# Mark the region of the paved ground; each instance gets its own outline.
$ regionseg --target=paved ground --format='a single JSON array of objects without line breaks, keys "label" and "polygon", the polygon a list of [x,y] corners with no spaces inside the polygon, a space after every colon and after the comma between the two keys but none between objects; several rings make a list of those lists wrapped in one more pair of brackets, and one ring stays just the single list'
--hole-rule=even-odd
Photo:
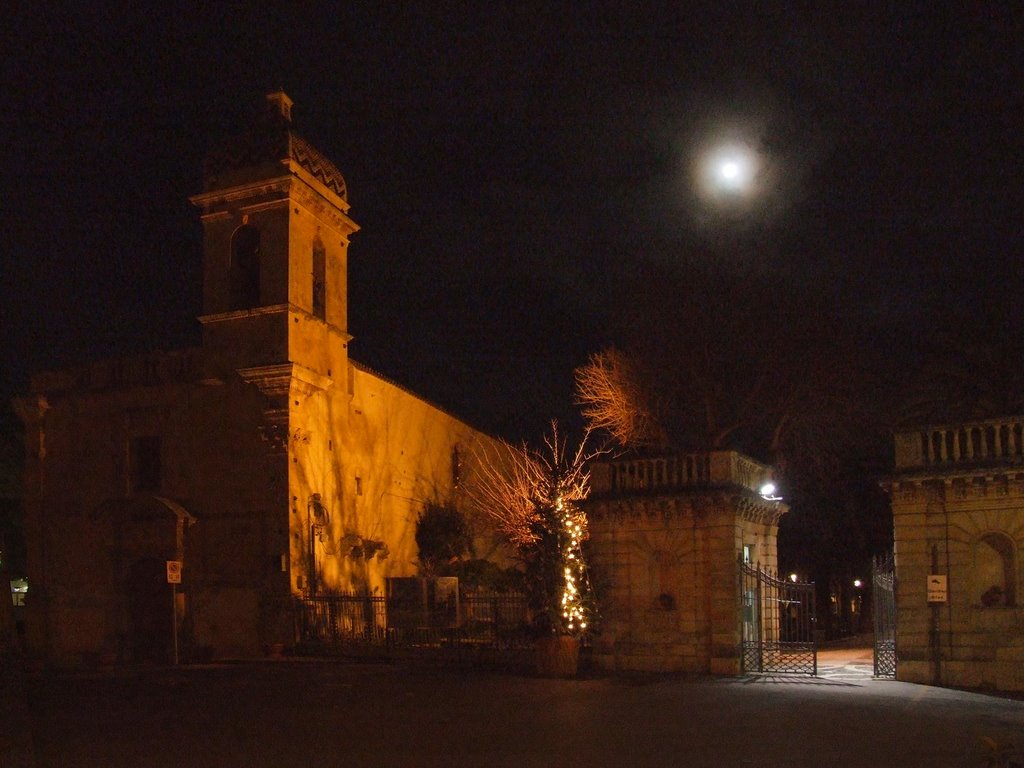
[{"label": "paved ground", "polygon": [[864,684],[873,677],[873,648],[854,647],[850,648],[822,649],[818,651],[818,676],[828,680]]},{"label": "paved ground", "polygon": [[29,675],[27,685],[37,766],[227,767],[300,766],[556,766],[829,766],[928,766],[985,766],[981,736],[1024,741],[1024,701],[886,681],[842,677],[861,668],[861,659],[848,653],[830,658],[825,653],[820,677],[589,677],[566,681],[538,679],[522,675],[404,665],[291,660],[175,668]]}]

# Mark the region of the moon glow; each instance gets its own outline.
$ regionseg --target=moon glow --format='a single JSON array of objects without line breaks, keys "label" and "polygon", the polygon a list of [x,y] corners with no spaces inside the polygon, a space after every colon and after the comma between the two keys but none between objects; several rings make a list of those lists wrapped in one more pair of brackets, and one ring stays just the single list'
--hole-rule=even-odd
[{"label": "moon glow", "polygon": [[738,145],[715,148],[707,153],[704,160],[703,183],[706,193],[714,197],[730,197],[745,196],[751,192],[755,181],[757,166],[756,156],[748,148]]}]

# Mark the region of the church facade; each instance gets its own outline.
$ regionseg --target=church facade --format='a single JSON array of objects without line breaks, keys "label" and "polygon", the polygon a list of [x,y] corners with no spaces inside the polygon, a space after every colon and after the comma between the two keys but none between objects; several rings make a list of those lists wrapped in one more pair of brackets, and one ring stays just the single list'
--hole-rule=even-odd
[{"label": "church facade", "polygon": [[50,663],[79,663],[91,659],[164,661],[176,652],[197,657],[246,657],[292,642],[294,596],[344,591],[382,593],[386,578],[416,573],[415,524],[428,503],[460,503],[464,457],[489,437],[348,358],[347,265],[349,241],[359,228],[350,216],[345,180],[332,163],[291,129],[291,101],[281,92],[267,95],[267,114],[245,134],[219,146],[207,156],[202,191],[192,198],[204,225],[202,342],[198,348],[109,361],[33,376],[29,394],[15,403],[26,429],[26,532],[30,586],[25,618],[30,654]]}]

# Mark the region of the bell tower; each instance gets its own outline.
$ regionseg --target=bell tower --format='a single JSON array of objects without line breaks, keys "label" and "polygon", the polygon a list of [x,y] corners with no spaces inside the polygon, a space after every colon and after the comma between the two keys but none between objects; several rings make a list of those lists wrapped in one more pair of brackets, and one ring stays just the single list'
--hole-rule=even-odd
[{"label": "bell tower", "polygon": [[203,228],[203,347],[210,366],[219,376],[236,370],[244,379],[258,386],[273,402],[267,413],[269,433],[286,426],[289,394],[294,389],[314,391],[347,381],[347,257],[349,238],[359,227],[348,215],[347,186],[336,166],[292,129],[292,101],[283,91],[267,93],[265,110],[248,131],[217,146],[206,158],[203,175],[203,191],[190,199],[200,209]]}]

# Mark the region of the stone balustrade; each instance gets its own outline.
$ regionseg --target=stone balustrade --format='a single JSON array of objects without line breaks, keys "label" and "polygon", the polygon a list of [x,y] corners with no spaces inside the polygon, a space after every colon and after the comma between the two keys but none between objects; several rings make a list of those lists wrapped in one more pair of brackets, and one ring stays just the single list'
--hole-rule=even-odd
[{"label": "stone balustrade", "polygon": [[757,492],[774,477],[771,468],[735,451],[711,451],[670,454],[654,457],[634,458],[595,462],[591,468],[591,497],[600,497],[649,493],[667,493],[693,488],[702,488],[736,486]]},{"label": "stone balustrade", "polygon": [[970,466],[1015,464],[1024,462],[1024,416],[947,425],[927,427],[897,431],[894,436],[896,470],[934,468],[948,469],[957,465]]}]

